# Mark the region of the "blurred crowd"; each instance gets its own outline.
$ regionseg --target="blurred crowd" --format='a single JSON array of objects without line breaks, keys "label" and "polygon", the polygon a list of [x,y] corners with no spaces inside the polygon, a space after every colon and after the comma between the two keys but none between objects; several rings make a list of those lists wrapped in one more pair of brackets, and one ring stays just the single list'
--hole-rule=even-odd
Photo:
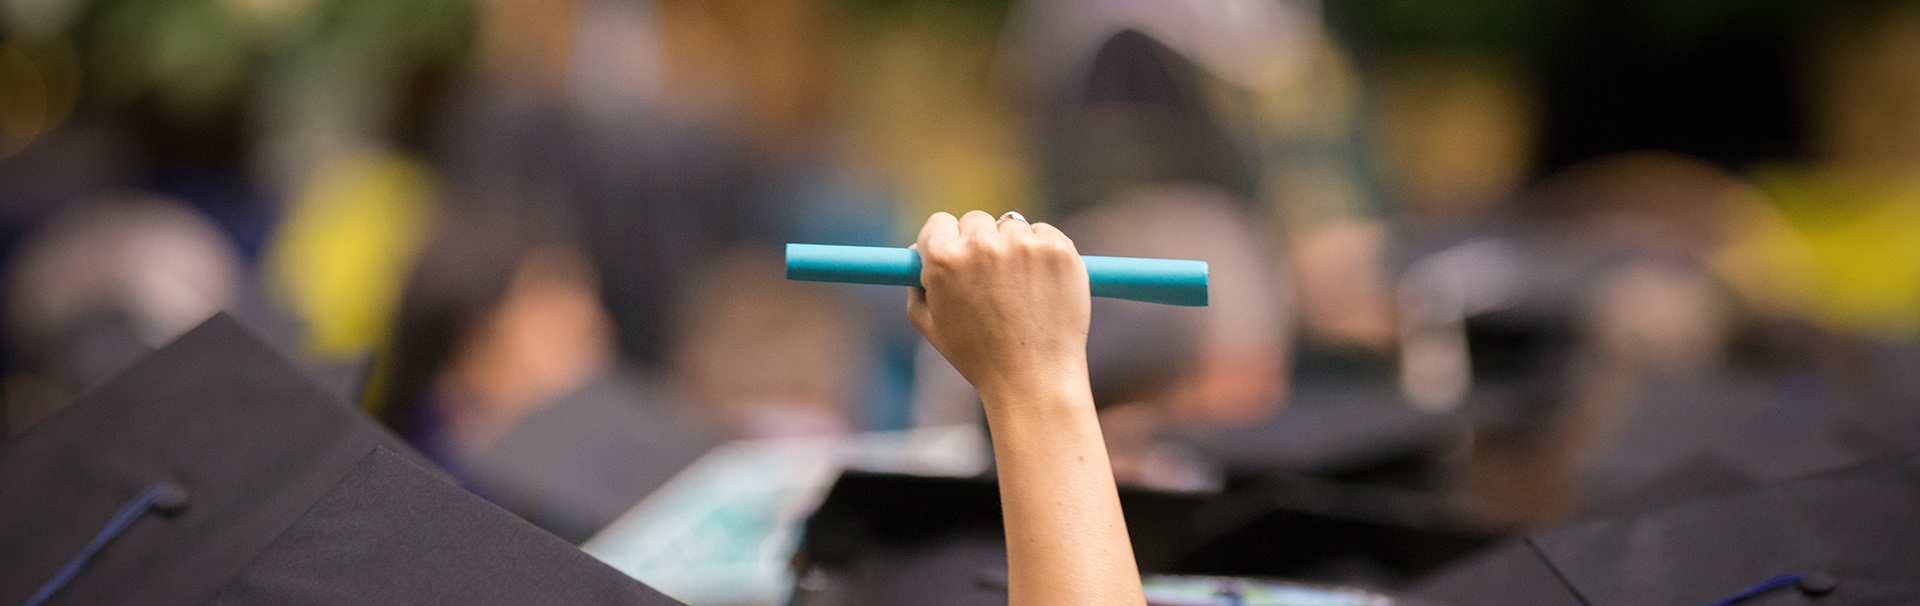
[{"label": "blurred crowd", "polygon": [[220,309],[232,313],[481,494],[563,537],[582,542],[718,442],[983,423],[974,394],[906,322],[904,290],[785,281],[779,247],[786,242],[905,246],[931,211],[1014,210],[1061,226],[1083,253],[1207,260],[1212,305],[1193,309],[1096,299],[1088,353],[1104,430],[1122,483],[1167,490],[1217,491],[1289,476],[1428,495],[1510,532],[1554,526],[1704,457],[1745,477],[1768,481],[1920,445],[1920,3],[1899,1],[1564,0],[1437,2],[1346,0],[0,0],[0,328],[5,342],[4,429],[11,436]]}]

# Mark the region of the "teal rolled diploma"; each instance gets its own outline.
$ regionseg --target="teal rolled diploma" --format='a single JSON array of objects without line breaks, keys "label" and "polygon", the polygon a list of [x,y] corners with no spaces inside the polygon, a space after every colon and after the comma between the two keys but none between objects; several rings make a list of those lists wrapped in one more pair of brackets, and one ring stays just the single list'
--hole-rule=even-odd
[{"label": "teal rolled diploma", "polygon": [[[1208,266],[1204,261],[1098,256],[1083,256],[1093,296],[1184,306],[1207,306]],[[803,244],[790,244],[786,247],[786,273],[789,280],[908,286],[920,286],[921,261],[917,251],[905,248]]]}]

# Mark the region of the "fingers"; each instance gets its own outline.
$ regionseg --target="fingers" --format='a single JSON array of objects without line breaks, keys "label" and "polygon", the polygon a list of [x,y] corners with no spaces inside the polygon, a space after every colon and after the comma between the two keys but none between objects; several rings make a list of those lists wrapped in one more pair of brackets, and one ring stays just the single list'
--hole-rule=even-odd
[{"label": "fingers", "polygon": [[994,217],[983,211],[976,210],[965,213],[959,220],[959,232],[962,238],[975,238],[997,233]]},{"label": "fingers", "polygon": [[1034,234],[1043,240],[1063,243],[1071,247],[1073,242],[1059,229],[1048,223],[1041,222],[1032,224],[1030,228]]},{"label": "fingers", "polygon": [[928,249],[929,242],[936,237],[953,237],[959,234],[958,220],[948,212],[936,212],[929,216],[918,236],[916,243],[913,247],[924,251]]}]

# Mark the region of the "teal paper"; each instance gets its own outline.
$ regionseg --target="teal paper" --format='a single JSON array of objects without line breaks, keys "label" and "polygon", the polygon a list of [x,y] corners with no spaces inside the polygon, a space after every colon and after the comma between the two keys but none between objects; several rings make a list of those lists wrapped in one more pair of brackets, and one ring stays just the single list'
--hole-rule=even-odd
[{"label": "teal paper", "polygon": [[[1092,296],[1096,296],[1183,306],[1207,306],[1208,265],[1201,261],[1120,257],[1082,256],[1088,271]],[[787,278],[794,280],[908,286],[920,286],[921,263],[917,251],[903,248],[798,244],[788,244],[786,255]]]}]

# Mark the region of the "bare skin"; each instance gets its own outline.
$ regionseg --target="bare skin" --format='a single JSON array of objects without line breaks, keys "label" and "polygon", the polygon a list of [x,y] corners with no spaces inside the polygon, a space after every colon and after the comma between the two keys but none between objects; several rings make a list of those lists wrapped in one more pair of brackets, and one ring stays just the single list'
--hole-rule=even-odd
[{"label": "bare skin", "polygon": [[1070,239],[1047,223],[998,222],[982,211],[972,211],[957,219],[946,212],[929,217],[915,245],[923,260],[922,288],[912,289],[908,312],[914,325],[980,393],[994,442],[1008,546],[1010,606],[1143,605],[1145,601],[1089,388],[1086,355],[1090,300],[1087,272]]}]

